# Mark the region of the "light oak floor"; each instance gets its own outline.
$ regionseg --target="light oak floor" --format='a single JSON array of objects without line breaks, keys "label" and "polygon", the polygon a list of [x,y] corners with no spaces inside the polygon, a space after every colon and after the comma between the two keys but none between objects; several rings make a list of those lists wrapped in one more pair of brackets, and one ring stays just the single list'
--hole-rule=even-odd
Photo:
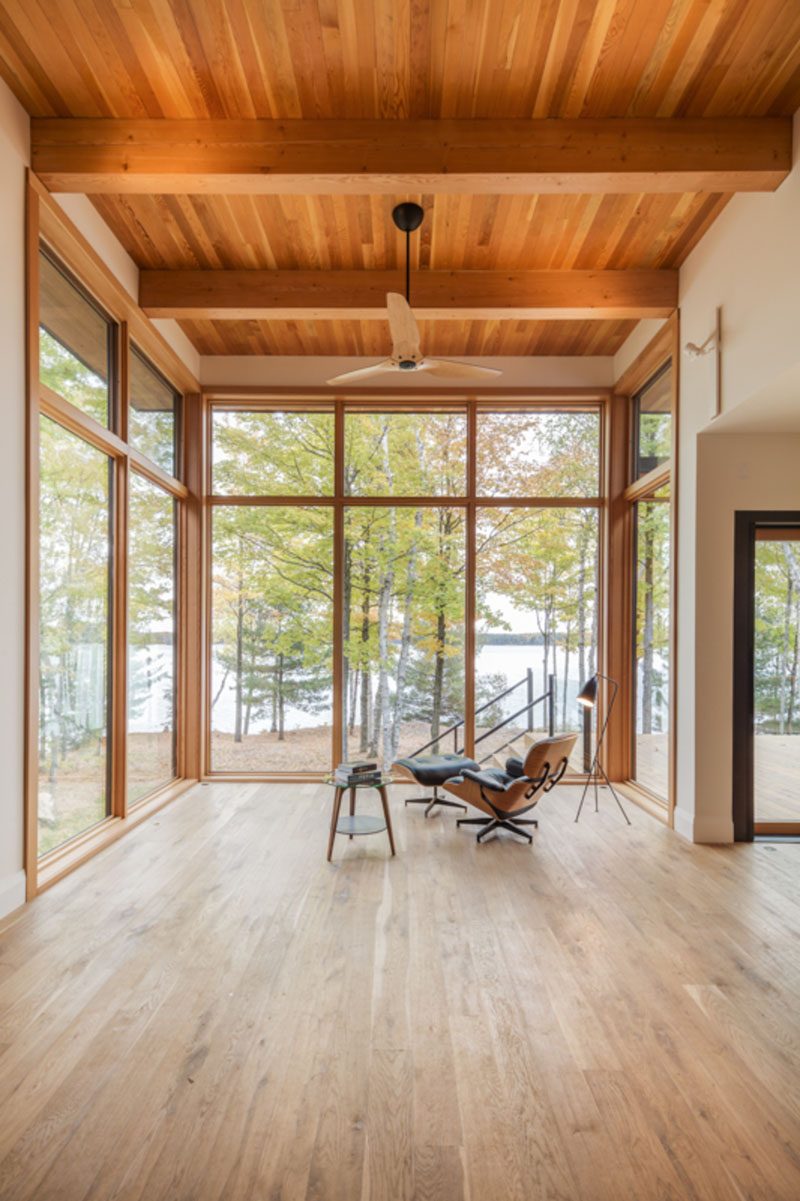
[{"label": "light oak floor", "polygon": [[[755,782],[754,805],[756,822],[800,822],[800,735],[762,735],[754,737]],[[658,796],[664,795],[667,786],[669,745],[667,734],[643,735],[637,738],[637,763],[636,780]]]},{"label": "light oak floor", "polygon": [[378,1201],[540,1201],[744,1201],[796,1201],[800,1194],[800,870],[800,845],[692,848],[637,809],[629,830],[608,799],[573,825],[576,790],[564,786],[541,802],[533,849],[508,839],[481,846],[448,815],[427,819],[393,790],[398,857],[390,861],[383,835],[336,843],[334,863],[324,861],[331,791],[323,786],[215,785],[197,787],[32,904],[0,933],[0,1197],[5,1201],[240,1201]]}]

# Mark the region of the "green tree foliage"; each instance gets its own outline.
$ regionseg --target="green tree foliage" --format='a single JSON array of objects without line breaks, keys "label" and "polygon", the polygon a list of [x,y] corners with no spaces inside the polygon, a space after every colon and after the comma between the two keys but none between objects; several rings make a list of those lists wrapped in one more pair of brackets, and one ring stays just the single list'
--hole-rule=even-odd
[{"label": "green tree foliage", "polygon": [[171,496],[142,476],[131,473],[129,489],[128,628],[128,675],[127,684],[129,725],[142,715],[147,705],[160,716],[151,737],[129,731],[128,744],[128,801],[133,802],[171,780],[175,770],[174,755],[176,665],[175,659],[177,614],[176,607],[175,556],[176,548],[175,503]]},{"label": "green tree foliage", "polygon": [[106,456],[47,418],[40,419],[40,688],[39,692],[40,848],[42,853],[105,816],[106,804],[109,624],[110,472]]},{"label": "green tree foliage", "polygon": [[669,695],[670,589],[670,509],[667,497],[662,495],[655,499],[640,501],[636,506],[636,549],[637,553],[636,604],[637,712],[637,732],[646,735],[663,730]]},{"label": "green tree foliage", "polygon": [[40,328],[39,334],[40,348],[39,369],[41,382],[102,424],[108,425],[108,383],[67,349],[44,328]]},{"label": "green tree foliage", "polygon": [[[464,413],[347,413],[345,420],[345,495],[387,497],[387,504],[351,505],[345,511],[343,578],[343,700],[346,754],[376,755],[388,762],[404,749],[403,729],[426,730],[433,741],[464,714],[464,642],[466,563],[465,511],[444,499],[464,495],[466,487],[466,419]],[[215,703],[222,704],[233,694],[233,737],[236,742],[263,728],[283,739],[288,708],[330,720],[332,673],[332,528],[330,510],[287,506],[216,506],[214,521],[214,583]],[[510,604],[527,615],[545,647],[545,670],[559,674],[561,709],[566,715],[570,662],[586,675],[593,671],[596,641],[597,514],[594,509],[488,509],[482,510],[478,560],[478,608],[483,627],[503,628],[502,616],[492,608]],[[333,487],[333,414],[327,413],[224,412],[214,417],[214,491],[223,494],[290,496],[330,495]],[[481,415],[481,456],[486,494],[593,496],[599,491],[598,417],[596,413],[493,414]],[[478,681],[476,704],[495,696],[506,681],[495,673]],[[440,506],[393,506],[392,497],[442,497]],[[500,709],[483,715],[484,722],[497,719]]]},{"label": "green tree foliage", "polygon": [[213,537],[214,640],[217,660],[225,675],[214,699],[216,703],[228,678],[232,681],[235,707],[235,742],[243,741],[256,718],[267,718],[270,727],[283,741],[287,707],[292,706],[311,713],[328,709],[331,678],[332,522],[330,509],[303,507],[235,507],[215,509]]},{"label": "green tree foliage", "polygon": [[756,544],[754,685],[756,726],[759,733],[800,734],[800,699],[798,695],[798,671],[800,655],[800,543],[788,540],[760,541]]}]

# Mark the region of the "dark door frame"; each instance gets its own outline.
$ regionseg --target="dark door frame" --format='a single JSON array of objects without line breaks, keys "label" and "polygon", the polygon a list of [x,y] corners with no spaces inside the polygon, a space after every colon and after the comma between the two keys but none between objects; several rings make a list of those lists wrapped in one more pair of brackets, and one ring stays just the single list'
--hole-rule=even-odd
[{"label": "dark door frame", "polygon": [[752,841],[754,836],[754,766],[753,743],[754,698],[755,545],[757,528],[800,527],[800,511],[736,511],[735,515],[734,556],[733,671],[733,816],[735,841]]}]

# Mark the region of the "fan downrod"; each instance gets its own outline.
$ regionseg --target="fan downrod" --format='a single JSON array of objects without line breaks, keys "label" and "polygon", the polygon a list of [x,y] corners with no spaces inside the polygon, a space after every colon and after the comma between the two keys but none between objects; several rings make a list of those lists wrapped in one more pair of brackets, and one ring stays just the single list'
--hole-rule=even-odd
[{"label": "fan downrod", "polygon": [[394,207],[392,211],[392,219],[399,230],[407,234],[418,229],[422,222],[424,215],[424,210],[420,205],[414,202],[402,202]]}]

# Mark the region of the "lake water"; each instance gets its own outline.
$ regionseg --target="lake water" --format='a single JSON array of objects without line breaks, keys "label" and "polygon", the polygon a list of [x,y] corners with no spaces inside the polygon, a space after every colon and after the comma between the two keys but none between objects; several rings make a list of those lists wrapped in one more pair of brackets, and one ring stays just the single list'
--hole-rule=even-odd
[{"label": "lake water", "polygon": [[[500,684],[499,691],[525,677],[528,667],[534,671],[534,696],[540,696],[547,688],[543,669],[544,659],[542,646],[523,646],[491,645],[483,648],[478,655],[476,666],[478,677],[500,675],[505,682]],[[233,685],[228,683],[213,708],[212,727],[221,732],[233,732],[235,719],[235,697]],[[329,723],[330,717],[324,713],[314,714],[289,706],[286,712],[287,729],[299,729]],[[584,681],[577,679],[577,656],[571,655],[566,711],[577,710],[575,699]],[[503,715],[509,715],[524,704],[527,698],[525,686],[521,686],[500,703]],[[216,661],[213,670],[213,697],[218,693],[225,672]],[[557,651],[559,679],[563,678],[564,660],[563,651]],[[251,723],[252,733],[262,730],[268,722]]]},{"label": "lake water", "polygon": [[[500,684],[499,691],[524,678],[529,667],[534,673],[534,696],[540,696],[546,689],[543,648],[536,645],[491,645],[481,648],[476,665],[478,679],[499,675],[505,682]],[[169,700],[163,696],[163,688],[145,695],[143,709],[129,722],[132,732],[146,732],[161,729],[169,718]],[[171,649],[162,643],[134,649],[135,665],[143,671],[147,667],[153,675],[163,671],[166,680],[171,660]],[[212,727],[219,732],[232,733],[235,725],[235,694],[231,678],[213,708]],[[566,724],[577,727],[580,712],[575,699],[585,681],[578,678],[577,656],[571,653],[567,686]],[[331,717],[326,712],[310,713],[288,705],[286,713],[287,729],[301,729],[329,723]],[[521,686],[499,703],[504,717],[508,716],[526,702],[526,688]],[[212,696],[216,696],[225,674],[216,660],[213,667],[213,683]],[[564,652],[560,648],[556,653],[560,689],[564,666]],[[262,730],[269,724],[262,719],[250,724],[253,734]],[[656,706],[655,717],[665,719],[666,714]],[[559,695],[557,725],[561,722],[561,699]]]}]

